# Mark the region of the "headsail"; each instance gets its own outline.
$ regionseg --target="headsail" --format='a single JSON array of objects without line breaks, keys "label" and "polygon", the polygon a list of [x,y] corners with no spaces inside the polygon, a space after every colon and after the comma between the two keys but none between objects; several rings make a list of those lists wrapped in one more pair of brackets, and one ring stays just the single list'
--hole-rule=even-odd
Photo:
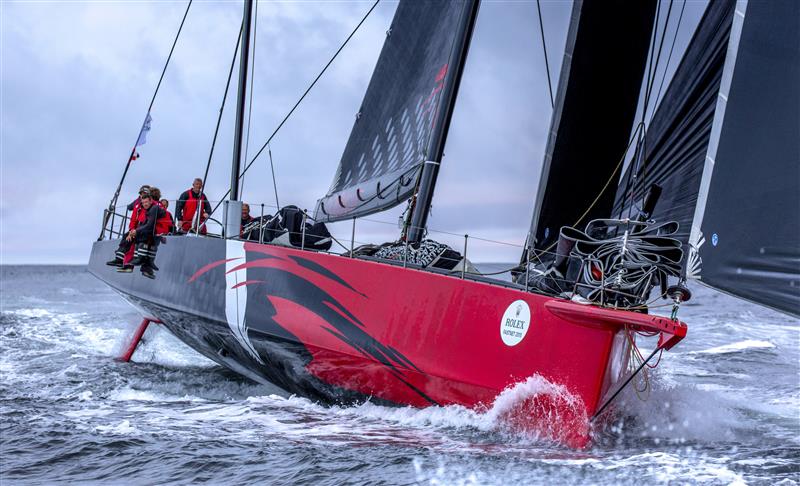
[{"label": "headsail", "polygon": [[696,277],[709,285],[741,297],[800,316],[800,3],[788,0],[767,2],[754,1],[738,3],[723,78],[713,127],[690,238],[695,264]]},{"label": "headsail", "polygon": [[638,211],[630,206],[639,207],[652,183],[658,184],[663,190],[651,218],[659,221],[677,221],[681,228],[675,236],[687,245],[705,158],[707,150],[728,46],[734,10],[734,1],[727,0],[710,3],[648,127],[644,145],[645,155],[638,165],[635,160],[628,168],[617,191],[613,215],[636,217]]},{"label": "headsail", "polygon": [[318,201],[315,216],[318,221],[333,221],[361,216],[387,209],[405,201],[413,192],[420,171],[426,160],[428,143],[434,131],[444,129],[435,123],[445,83],[458,69],[452,65],[451,51],[461,25],[461,20],[473,3],[469,1],[414,0],[400,2],[341,160],[332,184],[326,195]]},{"label": "headsail", "polygon": [[627,214],[632,203],[637,207],[650,183],[660,184],[664,190],[652,217],[658,221],[677,220],[683,227],[680,236],[690,251],[685,270],[687,276],[729,293],[800,316],[800,112],[800,4],[792,1],[754,2],[728,0],[710,3],[648,131],[645,163],[634,172],[629,171],[625,180],[631,180],[630,188],[621,184],[616,205],[617,214]]},{"label": "headsail", "polygon": [[[598,2],[575,0],[573,8],[555,104],[531,228],[528,237],[528,249],[543,251],[555,242],[562,226],[581,226],[594,219],[608,217],[612,209],[620,159],[624,155],[634,120],[656,9],[655,0]],[[609,185],[601,192],[605,183],[610,180]]]}]

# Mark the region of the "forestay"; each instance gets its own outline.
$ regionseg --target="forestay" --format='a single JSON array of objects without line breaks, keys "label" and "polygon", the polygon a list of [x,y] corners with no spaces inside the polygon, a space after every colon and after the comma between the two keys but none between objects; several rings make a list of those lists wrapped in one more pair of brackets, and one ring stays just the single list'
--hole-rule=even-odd
[{"label": "forestay", "polygon": [[471,3],[466,1],[413,0],[400,2],[361,106],[332,184],[326,195],[318,201],[315,214],[316,221],[334,221],[362,216],[390,208],[404,201],[413,193],[419,173],[427,158],[427,146],[433,131],[444,127],[434,125],[446,79],[456,71],[450,59],[453,45],[459,30],[460,20]]}]

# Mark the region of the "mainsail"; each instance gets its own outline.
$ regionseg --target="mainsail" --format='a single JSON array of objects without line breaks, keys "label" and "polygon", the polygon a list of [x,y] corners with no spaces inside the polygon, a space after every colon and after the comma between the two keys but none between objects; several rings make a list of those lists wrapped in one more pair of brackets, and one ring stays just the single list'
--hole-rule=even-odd
[{"label": "mainsail", "polygon": [[[535,252],[551,248],[557,238],[561,227],[584,225],[592,219],[609,217],[614,201],[614,188],[619,178],[618,167],[627,147],[635,115],[656,9],[655,0],[598,2],[575,0],[573,9],[537,197],[528,240],[528,249]],[[608,186],[601,190],[608,180]]]},{"label": "mainsail", "polygon": [[717,289],[800,316],[800,112],[800,3],[792,1],[754,2],[727,0],[710,4],[647,132],[643,164],[631,166],[617,193],[616,215],[635,214],[647,189],[654,182],[664,189],[652,217],[658,221],[676,220],[683,227],[680,236],[690,251],[684,274]]},{"label": "mainsail", "polygon": [[400,1],[348,141],[332,184],[326,195],[318,201],[315,213],[316,220],[325,222],[353,218],[388,209],[406,200],[414,191],[419,174],[428,157],[429,141],[436,131],[447,129],[436,121],[447,83],[459,71],[458,60],[452,58],[453,47],[464,27],[463,19],[475,2],[467,0],[449,1],[428,0]]}]

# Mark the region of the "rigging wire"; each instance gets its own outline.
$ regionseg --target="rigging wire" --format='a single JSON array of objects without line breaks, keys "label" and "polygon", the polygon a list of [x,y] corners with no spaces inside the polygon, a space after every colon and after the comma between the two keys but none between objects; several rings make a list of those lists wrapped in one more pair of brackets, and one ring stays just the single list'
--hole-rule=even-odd
[{"label": "rigging wire", "polygon": [[[241,178],[269,145],[272,140],[279,131],[312,89],[355,34],[379,3],[381,0],[376,0],[353,30],[348,36],[316,77],[278,125],[253,158],[247,164],[242,171],[239,178]],[[230,193],[230,188],[222,197],[215,207],[211,210],[213,214],[222,202]]]},{"label": "rigging wire", "polygon": [[551,108],[554,108],[554,99],[552,87],[550,71],[548,58],[545,39],[545,35],[543,26],[543,22],[540,5],[540,0],[537,0],[537,7],[539,23],[542,41],[542,45],[543,49],[548,83],[549,93],[551,104]]},{"label": "rigging wire", "polygon": [[[663,30],[659,44],[658,51],[655,60],[655,64],[653,68],[652,77],[648,82],[648,87],[645,100],[645,108],[643,111],[643,121],[644,119],[646,110],[649,106],[653,88],[659,65],[664,43],[666,36],[671,16],[671,11],[675,0],[670,0],[667,11]],[[656,29],[658,24],[656,20]],[[653,105],[653,106],[655,110],[655,105]]]},{"label": "rigging wire", "polygon": [[[255,67],[257,32],[258,10],[258,0],[255,0],[255,5],[253,19],[254,24],[252,36],[252,60],[249,95],[248,112],[246,135],[245,144],[244,159],[247,160],[249,151],[250,132],[252,115],[253,99],[253,91],[255,75],[256,71]],[[241,177],[240,192],[240,197],[243,201],[244,185],[245,179]]]},{"label": "rigging wire", "polygon": [[[659,64],[674,1],[670,0],[665,21],[663,32],[659,43],[658,36],[661,1],[659,0],[657,7],[655,22],[651,43],[651,49],[645,86],[645,93],[640,124],[644,127],[640,134],[635,154],[636,164],[631,167],[624,193],[623,202],[630,197],[630,204],[628,214],[629,218],[633,210],[635,193],[637,185],[644,187],[646,180],[646,158],[647,126],[646,119],[653,87]],[[641,184],[637,184],[638,174],[641,170],[642,174]],[[656,43],[660,44],[656,53]]]},{"label": "rigging wire", "polygon": [[677,36],[679,32],[687,0],[684,0],[680,12],[672,42],[667,60],[654,103],[654,108],[650,120],[652,124],[652,120],[659,105],[660,97],[667,73],[671,60],[676,42]]},{"label": "rigging wire", "polygon": [[[178,30],[161,73],[159,80],[150,101],[145,118],[150,114],[167,69],[189,12],[193,0],[189,0]],[[120,181],[109,206],[111,212],[116,205],[123,184],[127,174],[136,151],[136,144],[135,142],[128,159]],[[137,132],[137,143],[141,131]],[[105,229],[105,221],[103,227]]]},{"label": "rigging wire", "polygon": [[276,201],[276,211],[280,211],[280,206],[278,198],[278,193],[277,186],[274,169],[274,165],[271,150],[271,146],[268,145],[268,152],[272,177],[274,192],[275,197]]},{"label": "rigging wire", "polygon": [[[206,182],[210,168],[224,110],[233,74],[238,52],[240,47],[243,31],[244,23],[242,23],[237,39],[236,45],[230,67],[223,96],[213,137],[205,170],[200,193],[200,210],[196,211],[201,214],[202,206],[202,199],[204,194]],[[200,225],[198,220],[197,231],[199,231]]]}]

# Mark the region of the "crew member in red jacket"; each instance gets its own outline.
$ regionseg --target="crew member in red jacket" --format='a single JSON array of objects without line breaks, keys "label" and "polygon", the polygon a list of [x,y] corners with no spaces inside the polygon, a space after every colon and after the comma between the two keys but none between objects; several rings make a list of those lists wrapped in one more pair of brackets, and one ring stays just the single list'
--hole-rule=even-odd
[{"label": "crew member in red jacket", "polygon": [[131,218],[129,224],[129,230],[135,229],[139,211],[140,209],[141,195],[150,193],[150,185],[142,185],[139,190],[139,197],[135,200],[127,205],[127,210],[131,212]]},{"label": "crew member in red jacket", "polygon": [[[127,210],[130,211],[129,232],[135,229],[142,212],[141,205],[141,200],[144,195],[150,196],[150,185],[142,185],[139,190],[139,197],[127,205]],[[115,258],[105,263],[110,266],[119,267],[130,262],[134,255],[134,248],[130,245],[126,246],[124,252],[122,249],[122,244],[115,254]]]},{"label": "crew member in red jacket", "polygon": [[169,203],[168,199],[161,199],[160,203],[165,212],[166,213],[164,217],[157,221],[157,234],[161,235],[166,234],[173,234],[175,229],[173,215],[168,211]]},{"label": "crew member in red jacket", "polygon": [[[116,254],[118,258],[120,254],[125,255],[131,248],[135,248],[135,257],[129,262],[119,265],[118,272],[131,272],[136,265],[140,265],[142,274],[149,278],[154,278],[153,266],[159,239],[156,235],[157,227],[157,221],[165,216],[166,211],[158,203],[154,203],[149,194],[143,194],[140,199],[141,209],[138,213],[135,223],[136,227],[127,234],[120,244]],[[107,262],[110,266],[115,261]]]},{"label": "crew member in red jacket", "polygon": [[211,211],[211,206],[205,195],[202,192],[203,182],[201,178],[197,178],[193,181],[192,188],[181,194],[176,204],[176,215],[180,231],[186,233],[196,229],[198,222],[197,214],[200,210],[199,232],[206,235],[206,228],[204,223],[208,218]]}]

